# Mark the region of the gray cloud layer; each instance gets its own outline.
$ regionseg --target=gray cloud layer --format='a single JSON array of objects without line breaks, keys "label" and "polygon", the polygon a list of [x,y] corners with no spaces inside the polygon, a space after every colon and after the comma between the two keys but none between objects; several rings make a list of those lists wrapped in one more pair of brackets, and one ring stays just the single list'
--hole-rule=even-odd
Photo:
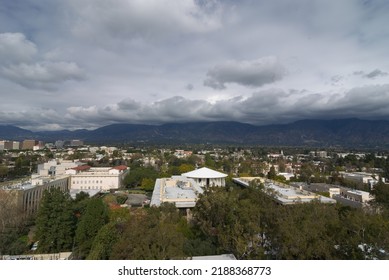
[{"label": "gray cloud layer", "polygon": [[265,57],[257,60],[249,61],[229,61],[223,64],[215,66],[214,68],[208,71],[207,76],[208,78],[204,81],[204,85],[217,89],[226,89],[225,83],[234,83],[251,87],[259,87],[266,84],[273,83],[278,80],[282,79],[285,74],[285,70],[275,57]]},{"label": "gray cloud layer", "polygon": [[32,0],[3,1],[0,16],[0,124],[14,124],[33,129],[89,128],[117,122],[156,123],[175,121],[231,120],[260,124],[286,122],[304,118],[323,118],[352,117],[389,119],[388,92],[389,55],[387,48],[389,41],[387,31],[389,8],[385,0],[365,1],[317,1],[295,0],[256,1],[140,0],[120,0],[113,2],[102,0],[68,1]]},{"label": "gray cloud layer", "polygon": [[82,69],[80,69],[76,63],[72,62],[40,60],[37,48],[35,44],[27,39],[22,33],[2,33],[0,36],[0,75],[4,78],[8,79],[28,89],[41,89],[49,91],[57,90],[57,85],[68,80],[81,80],[85,79],[85,74]]},{"label": "gray cloud layer", "polygon": [[179,96],[173,97],[149,104],[140,103],[131,99],[127,99],[114,104],[101,107],[94,106],[88,107],[75,106],[67,108],[67,113],[63,115],[51,109],[47,109],[14,113],[0,113],[0,119],[6,122],[11,120],[20,125],[31,129],[57,129],[61,127],[96,127],[117,122],[159,124],[170,122],[208,121],[238,121],[260,125],[269,124],[276,122],[284,123],[307,118],[322,118],[327,119],[352,117],[369,118],[386,118],[389,105],[389,84],[378,86],[369,86],[352,89],[342,94],[332,95],[325,93],[315,93],[304,91],[264,90],[256,92],[248,97],[239,96],[226,100],[221,100],[213,103],[203,100],[192,100]]}]

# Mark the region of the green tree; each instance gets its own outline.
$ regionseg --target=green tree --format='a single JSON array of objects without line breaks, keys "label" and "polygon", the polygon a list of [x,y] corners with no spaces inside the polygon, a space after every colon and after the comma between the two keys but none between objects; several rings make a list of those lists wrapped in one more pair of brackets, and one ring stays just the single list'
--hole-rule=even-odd
[{"label": "green tree", "polygon": [[0,177],[5,177],[7,176],[9,171],[7,166],[0,165]]},{"label": "green tree", "polygon": [[75,244],[76,248],[74,253],[76,258],[84,259],[88,255],[93,243],[94,239],[101,227],[105,225],[108,221],[108,214],[106,206],[101,199],[97,198],[89,199],[85,212],[81,216],[80,220],[77,226],[75,237]]},{"label": "green tree", "polygon": [[113,246],[118,241],[120,232],[120,228],[116,222],[111,222],[101,227],[94,239],[92,244],[91,249],[86,259],[93,260],[106,260],[110,259]]},{"label": "green tree", "polygon": [[38,251],[42,253],[51,253],[69,250],[71,250],[73,245],[73,240],[76,221],[76,218],[73,211],[72,202],[69,194],[63,192],[57,188],[51,188],[44,191],[44,192],[40,207],[37,214],[36,223],[36,235],[35,239],[39,241]]},{"label": "green tree", "polygon": [[360,209],[352,209],[345,207],[340,207],[339,212],[340,221],[341,225],[336,232],[334,239],[337,241],[337,254],[336,258],[349,260],[356,259],[388,259],[387,255],[383,254],[383,250],[388,252],[389,248],[389,221],[385,215],[369,213]]},{"label": "green tree", "polygon": [[220,188],[212,188],[200,197],[193,211],[194,218],[205,235],[211,237],[214,241],[215,246],[223,253],[232,253],[239,259],[254,259],[263,257],[263,252],[261,234],[260,210],[255,199],[256,195],[259,191],[253,189],[245,190],[234,190],[230,191]]},{"label": "green tree", "polygon": [[184,173],[189,172],[195,169],[195,166],[194,166],[190,164],[182,164],[178,167],[180,174]]},{"label": "green tree", "polygon": [[266,225],[266,250],[270,253],[269,257],[273,259],[332,259],[335,253],[335,249],[336,241],[334,241],[334,235],[340,225],[337,221],[337,213],[335,207],[314,202],[312,203],[292,205],[285,207],[279,206],[273,209],[272,213],[267,212]]},{"label": "green tree", "polygon": [[385,207],[388,211],[389,209],[389,185],[384,183],[381,181],[379,181],[374,187],[374,188],[371,193],[374,195],[374,202]]},{"label": "green tree", "polygon": [[275,169],[276,168],[272,165],[270,168],[270,170],[267,175],[267,178],[273,180],[275,180],[277,175]]},{"label": "green tree", "polygon": [[131,169],[131,170],[127,176],[125,177],[124,182],[126,186],[132,188],[141,186],[143,178],[147,178],[153,180],[154,180],[159,177],[158,176],[158,172],[157,172],[151,167],[136,167],[138,168]]},{"label": "green tree", "polygon": [[146,191],[152,191],[154,188],[155,182],[156,181],[150,178],[144,178],[142,179],[141,188],[144,189]]},{"label": "green tree", "polygon": [[186,257],[183,250],[185,239],[184,234],[179,229],[179,222],[181,218],[175,206],[171,205],[163,205],[159,208],[151,208],[147,211],[141,210],[133,214],[126,224],[123,232],[120,237],[119,241],[114,245],[112,250],[111,259],[135,259],[139,260],[156,259],[160,260],[169,259],[178,259]]}]

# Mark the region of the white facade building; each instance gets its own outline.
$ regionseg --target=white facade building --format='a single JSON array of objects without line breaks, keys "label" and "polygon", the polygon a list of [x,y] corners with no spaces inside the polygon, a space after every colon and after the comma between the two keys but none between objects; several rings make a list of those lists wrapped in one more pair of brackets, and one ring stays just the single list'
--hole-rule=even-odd
[{"label": "white facade building", "polygon": [[39,164],[37,170],[37,175],[40,176],[51,176],[64,175],[66,174],[66,170],[77,167],[77,166],[81,166],[83,164],[80,162],[76,162],[68,160],[51,160],[47,162],[42,164]]},{"label": "white facade building", "polygon": [[370,173],[362,172],[339,172],[342,177],[348,180],[350,180],[361,183],[368,184],[370,188],[373,188],[374,185],[378,183],[378,180],[374,178],[374,175]]},{"label": "white facade building", "polygon": [[189,172],[185,173],[180,176],[173,176],[170,178],[161,178],[156,180],[151,200],[150,206],[154,206],[159,207],[163,202],[174,203],[177,208],[184,208],[188,209],[194,207],[198,199],[198,196],[204,192],[203,188],[214,186],[225,186],[225,178],[227,175],[205,167]]},{"label": "white facade building", "polygon": [[107,191],[113,189],[119,189],[122,185],[123,180],[129,171],[128,167],[123,165],[114,167],[91,167],[86,165],[82,165],[71,169],[66,170],[66,174],[70,175],[70,190],[94,190]]},{"label": "white facade building", "polygon": [[206,167],[202,167],[204,168],[197,169],[193,171],[185,173],[182,174],[182,176],[193,179],[199,186],[204,187],[220,186],[223,187],[225,186],[225,179],[228,175],[208,168]]},{"label": "white facade building", "polygon": [[173,176],[170,178],[163,178],[157,179],[155,185],[151,200],[150,206],[155,206],[159,207],[161,204],[166,202],[175,204],[176,208],[193,208],[195,205],[199,194],[203,193],[203,189],[192,179],[188,179],[187,177],[179,176]]}]

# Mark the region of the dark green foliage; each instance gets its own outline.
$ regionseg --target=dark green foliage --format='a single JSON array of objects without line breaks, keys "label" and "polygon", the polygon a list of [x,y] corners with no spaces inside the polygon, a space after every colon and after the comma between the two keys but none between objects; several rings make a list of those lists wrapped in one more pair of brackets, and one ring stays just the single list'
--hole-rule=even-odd
[{"label": "dark green foliage", "polygon": [[108,260],[111,256],[112,248],[117,241],[118,241],[120,232],[120,228],[118,224],[114,222],[111,222],[101,227],[94,239],[92,245],[91,249],[86,259],[95,260]]},{"label": "dark green foliage", "polygon": [[276,168],[272,165],[270,168],[270,170],[267,175],[267,178],[273,180],[275,180],[277,175],[275,169]]},{"label": "dark green foliage", "polygon": [[117,203],[120,204],[124,204],[128,198],[127,195],[117,195],[116,198]]},{"label": "dark green foliage", "polygon": [[[258,259],[262,258],[277,259],[297,259],[301,260],[328,259],[382,259],[387,257],[382,250],[389,251],[389,221],[384,215],[336,205],[328,205],[315,202],[284,206],[276,204],[260,190],[252,186],[248,189],[240,190],[213,189],[201,197],[193,211],[195,220],[204,236],[199,245],[209,241],[215,246],[218,253],[232,253],[239,259]],[[193,240],[187,244],[189,249],[194,251],[190,244],[197,242]]]},{"label": "dark green foliage", "polygon": [[141,186],[142,182],[143,179],[146,178],[154,180],[159,177],[158,176],[158,172],[153,169],[154,168],[144,167],[137,167],[139,168],[131,169],[131,170],[124,180],[124,184],[128,187],[132,188],[136,187]]},{"label": "dark green foliage", "polygon": [[283,207],[281,206],[276,208],[276,212],[266,221],[267,228],[266,233],[266,238],[270,241],[266,249],[271,253],[269,257],[276,259],[329,259],[333,258],[335,251],[334,242],[333,238],[339,224],[336,219],[337,213],[335,207],[318,203],[309,203]]},{"label": "dark green foliage", "polygon": [[89,252],[92,247],[93,241],[101,227],[105,225],[108,221],[108,214],[106,206],[101,199],[94,198],[89,200],[84,213],[81,215],[80,220],[77,226],[75,237],[75,244],[76,248],[74,253],[76,258],[84,259],[88,256]]},{"label": "dark green foliage", "polygon": [[338,241],[338,248],[336,258],[343,259],[387,259],[388,256],[382,253],[382,249],[388,252],[389,246],[389,220],[384,216],[380,214],[374,214],[365,212],[359,209],[348,209],[344,210],[342,206],[339,210],[339,216],[340,226],[339,226],[335,236]]},{"label": "dark green foliage", "polygon": [[49,188],[51,189],[45,190],[37,216],[36,221],[36,226],[37,228],[35,240],[39,240],[39,244],[38,251],[42,253],[51,253],[71,250],[73,245],[74,229],[75,229],[76,219],[72,206],[72,202],[68,193],[65,193],[56,188]]},{"label": "dark green foliage", "polygon": [[29,248],[28,237],[27,239],[28,228],[24,225],[20,225],[19,227],[13,228],[9,228],[4,231],[0,233],[0,255],[17,255],[22,254],[28,252]]},{"label": "dark green foliage", "polygon": [[212,188],[200,198],[194,210],[194,216],[199,225],[200,229],[207,235],[213,237],[215,244],[222,253],[233,253],[238,259],[258,258],[262,258],[263,248],[260,246],[262,241],[259,235],[261,231],[260,222],[260,212],[256,204],[254,190],[237,190],[227,191],[221,188]]},{"label": "dark green foliage", "polygon": [[141,210],[133,214],[126,225],[122,234],[118,242],[114,245],[111,256],[111,259],[172,259],[180,259],[184,258],[183,247],[185,238],[183,233],[179,231],[179,225],[182,218],[178,212],[174,205],[165,205],[160,208],[149,208],[148,211]]},{"label": "dark green foliage", "polygon": [[82,191],[78,193],[77,192],[74,202],[77,203],[86,199],[89,198],[89,194],[85,192]]},{"label": "dark green foliage", "polygon": [[374,202],[379,203],[377,204],[384,206],[388,211],[389,209],[389,185],[387,184],[385,184],[381,181],[375,185],[373,191],[372,189],[372,193],[375,197]]}]

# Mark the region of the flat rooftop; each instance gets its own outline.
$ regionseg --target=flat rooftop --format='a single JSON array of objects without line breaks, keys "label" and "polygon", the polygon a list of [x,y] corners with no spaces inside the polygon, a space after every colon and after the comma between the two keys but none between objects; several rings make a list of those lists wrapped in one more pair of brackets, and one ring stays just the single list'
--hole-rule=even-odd
[{"label": "flat rooftop", "polygon": [[284,205],[288,204],[303,203],[310,202],[314,200],[318,200],[322,203],[335,203],[337,202],[333,199],[323,196],[304,190],[298,188],[290,187],[288,188],[274,184],[273,182],[269,184],[265,184],[265,189],[268,190],[274,191],[274,195],[275,195],[274,199]]},{"label": "flat rooftop", "polygon": [[157,179],[155,185],[151,200],[150,206],[160,206],[163,202],[175,203],[177,208],[189,208],[194,207],[197,200],[199,194],[204,192],[197,184],[193,179],[189,179],[185,177],[181,176],[174,176],[170,178],[163,178]]},{"label": "flat rooftop", "polygon": [[[323,196],[298,188],[287,185],[283,185],[272,182],[265,181],[265,187],[264,192],[273,197],[273,199],[282,204],[285,205],[300,203],[305,203],[310,202],[314,200],[318,200],[322,203],[336,203],[336,200]],[[243,186],[248,187],[252,180],[259,179],[263,182],[263,178],[255,177],[245,177],[241,178],[233,178],[233,181]]]},{"label": "flat rooftop", "polygon": [[70,189],[69,192],[70,196],[74,199],[75,199],[77,194],[83,192],[89,194],[89,197],[92,197],[98,194],[99,192],[100,194],[100,190],[93,189],[83,190],[85,189],[80,190],[82,189]]},{"label": "flat rooftop", "polygon": [[3,190],[26,190],[31,189],[37,186],[31,184],[31,182],[24,182],[22,183],[10,184],[6,184],[0,187]]}]

